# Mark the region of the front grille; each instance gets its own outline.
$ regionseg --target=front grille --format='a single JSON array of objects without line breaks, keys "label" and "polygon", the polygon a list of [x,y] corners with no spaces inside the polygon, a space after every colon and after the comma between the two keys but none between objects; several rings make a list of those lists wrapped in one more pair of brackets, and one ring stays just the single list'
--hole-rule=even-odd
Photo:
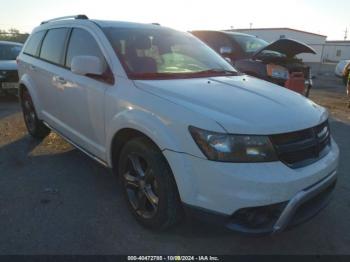
[{"label": "front grille", "polygon": [[2,82],[18,82],[19,78],[18,77],[18,71],[16,70],[0,70],[0,78]]},{"label": "front grille", "polygon": [[330,138],[330,130],[329,126],[328,121],[323,122],[323,123],[312,128],[306,129],[299,131],[282,134],[275,135],[269,136],[276,150],[278,156],[281,161],[292,168],[297,168],[305,166],[311,164],[315,162],[324,156],[329,152],[330,148],[331,139]]}]

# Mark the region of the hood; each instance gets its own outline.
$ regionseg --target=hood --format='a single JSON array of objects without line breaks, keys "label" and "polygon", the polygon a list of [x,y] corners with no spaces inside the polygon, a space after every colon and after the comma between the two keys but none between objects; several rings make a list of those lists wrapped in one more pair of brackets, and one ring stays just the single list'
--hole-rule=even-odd
[{"label": "hood", "polygon": [[280,39],[276,41],[257,51],[253,56],[254,58],[256,57],[264,51],[266,50],[271,51],[275,51],[284,54],[288,57],[293,57],[299,54],[303,53],[307,53],[316,54],[316,52],[314,49],[307,45],[298,41],[290,39]]},{"label": "hood", "polygon": [[17,70],[17,64],[15,60],[0,60],[0,70]]},{"label": "hood", "polygon": [[232,77],[198,78],[194,79],[158,80],[135,80],[135,85],[139,88],[177,104],[197,113],[210,118],[220,124],[228,133],[266,135],[284,133],[308,128],[316,125],[327,119],[328,115],[326,110],[300,95],[294,92],[268,82],[247,76],[234,76]]}]

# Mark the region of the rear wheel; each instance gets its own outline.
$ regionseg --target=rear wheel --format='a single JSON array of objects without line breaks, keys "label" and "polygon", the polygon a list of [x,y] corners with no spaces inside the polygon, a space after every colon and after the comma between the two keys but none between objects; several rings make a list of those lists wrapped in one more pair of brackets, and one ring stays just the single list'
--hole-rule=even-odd
[{"label": "rear wheel", "polygon": [[50,133],[50,129],[43,124],[38,118],[36,113],[32,99],[27,89],[23,89],[23,91],[21,97],[21,105],[25,124],[30,135],[36,138],[40,138],[41,139],[45,137]]},{"label": "rear wheel", "polygon": [[140,137],[132,140],[127,143],[122,150],[119,161],[119,173],[124,193],[128,203],[129,208],[137,220],[144,226],[155,229],[165,229],[173,225],[178,221],[181,211],[180,202],[176,185],[171,171],[166,160],[159,149],[151,142],[147,138]]}]

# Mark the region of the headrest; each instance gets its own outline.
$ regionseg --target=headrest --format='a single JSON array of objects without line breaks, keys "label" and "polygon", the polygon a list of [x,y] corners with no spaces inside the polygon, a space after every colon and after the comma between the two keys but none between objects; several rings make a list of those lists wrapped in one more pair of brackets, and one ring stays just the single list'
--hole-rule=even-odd
[{"label": "headrest", "polygon": [[140,35],[136,36],[133,42],[134,47],[137,49],[150,49],[151,47],[151,41],[149,37],[145,35]]},{"label": "headrest", "polygon": [[156,47],[157,46],[159,53],[162,54],[170,53],[171,51],[171,43],[167,37],[161,38],[158,37],[153,39],[153,43]]}]

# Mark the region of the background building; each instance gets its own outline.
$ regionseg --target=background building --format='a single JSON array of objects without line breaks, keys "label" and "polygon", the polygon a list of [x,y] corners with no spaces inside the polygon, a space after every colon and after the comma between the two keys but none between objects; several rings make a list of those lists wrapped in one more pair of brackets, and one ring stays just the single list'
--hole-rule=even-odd
[{"label": "background building", "polygon": [[226,30],[229,31],[234,31],[254,35],[267,41],[272,42],[278,39],[283,38],[290,38],[305,43],[313,48],[317,53],[316,55],[310,54],[302,54],[298,56],[306,62],[312,62],[316,63],[325,62],[338,62],[339,60],[350,59],[350,41],[327,41],[327,36],[323,35],[299,30],[288,28],[253,28],[251,29],[240,29]]},{"label": "background building", "polygon": [[336,62],[340,60],[349,60],[350,58],[350,41],[326,41],[326,43],[324,47],[323,57],[323,61],[326,62]]}]

